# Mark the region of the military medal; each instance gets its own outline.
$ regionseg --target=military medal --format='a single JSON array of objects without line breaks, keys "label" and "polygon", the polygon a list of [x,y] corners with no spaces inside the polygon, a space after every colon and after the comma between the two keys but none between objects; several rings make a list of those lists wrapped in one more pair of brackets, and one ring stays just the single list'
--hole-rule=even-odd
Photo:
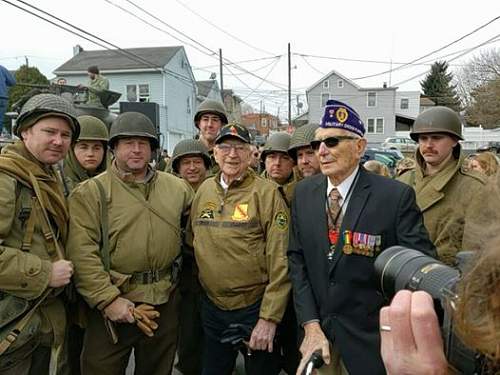
[{"label": "military medal", "polygon": [[331,230],[331,228],[328,232],[328,234],[330,245],[329,251],[327,255],[328,259],[328,260],[332,260],[335,251],[335,247],[338,241],[339,234],[338,230]]},{"label": "military medal", "polygon": [[343,250],[344,254],[348,255],[352,254],[353,250],[353,248],[351,244],[351,231],[347,230],[345,231],[344,232],[344,245]]}]

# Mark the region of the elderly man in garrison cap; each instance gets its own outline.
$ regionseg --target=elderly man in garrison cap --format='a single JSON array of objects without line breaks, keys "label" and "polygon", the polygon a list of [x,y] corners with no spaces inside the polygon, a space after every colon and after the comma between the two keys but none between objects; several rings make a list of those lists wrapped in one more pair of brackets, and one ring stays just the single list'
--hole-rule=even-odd
[{"label": "elderly man in garrison cap", "polygon": [[292,214],[288,258],[296,311],[298,320],[305,330],[305,337],[301,346],[302,360],[298,373],[302,371],[305,363],[314,351],[320,350],[328,367],[325,374],[384,374],[385,370],[380,354],[379,311],[385,302],[381,294],[377,292],[377,283],[374,277],[374,262],[377,256],[388,247],[397,245],[420,250],[434,257],[435,250],[423,225],[421,213],[416,204],[414,191],[404,184],[365,171],[359,163],[367,142],[364,137],[365,127],[355,110],[340,101],[328,100],[319,129],[311,145],[318,157],[322,173],[303,180],[297,184],[292,205]]}]

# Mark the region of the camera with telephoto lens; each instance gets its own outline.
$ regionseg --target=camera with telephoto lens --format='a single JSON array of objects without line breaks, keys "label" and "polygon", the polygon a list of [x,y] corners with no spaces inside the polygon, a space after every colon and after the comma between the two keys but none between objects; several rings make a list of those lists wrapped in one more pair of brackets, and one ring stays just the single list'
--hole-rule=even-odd
[{"label": "camera with telephoto lens", "polygon": [[465,251],[457,254],[457,268],[451,267],[419,251],[399,246],[393,246],[383,251],[377,258],[374,265],[377,277],[380,283],[380,288],[385,298],[390,300],[399,290],[424,291],[430,294],[433,298],[436,312],[438,316],[444,342],[446,357],[450,366],[462,374],[481,374],[484,366],[484,357],[478,353],[466,347],[456,335],[453,330],[453,312],[459,296],[455,292],[456,286],[474,253]]}]

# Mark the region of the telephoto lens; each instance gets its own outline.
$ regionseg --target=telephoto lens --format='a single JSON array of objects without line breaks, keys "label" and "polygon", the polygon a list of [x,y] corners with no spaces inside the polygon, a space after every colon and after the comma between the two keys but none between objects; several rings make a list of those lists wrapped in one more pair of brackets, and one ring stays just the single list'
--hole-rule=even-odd
[{"label": "telephoto lens", "polygon": [[433,298],[441,300],[445,297],[453,293],[454,286],[460,277],[460,271],[418,251],[400,246],[393,246],[383,251],[377,258],[374,265],[377,278],[380,283],[380,288],[385,297],[388,299],[392,298],[399,290],[406,289],[414,291],[420,290],[425,291],[430,294]]}]

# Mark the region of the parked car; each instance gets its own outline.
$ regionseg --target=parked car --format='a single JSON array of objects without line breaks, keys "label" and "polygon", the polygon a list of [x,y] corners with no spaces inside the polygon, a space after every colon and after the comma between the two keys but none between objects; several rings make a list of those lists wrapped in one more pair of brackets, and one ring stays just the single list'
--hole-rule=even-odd
[{"label": "parked car", "polygon": [[413,152],[415,151],[417,147],[417,143],[413,141],[413,140],[409,138],[399,137],[388,137],[381,145],[383,149],[397,149],[403,152]]},{"label": "parked car", "polygon": [[382,163],[387,166],[392,175],[394,175],[395,169],[397,162],[403,158],[403,157],[400,153],[394,152],[396,150],[382,150],[375,148],[367,148],[361,160],[362,164],[363,163],[369,160],[376,160]]}]

